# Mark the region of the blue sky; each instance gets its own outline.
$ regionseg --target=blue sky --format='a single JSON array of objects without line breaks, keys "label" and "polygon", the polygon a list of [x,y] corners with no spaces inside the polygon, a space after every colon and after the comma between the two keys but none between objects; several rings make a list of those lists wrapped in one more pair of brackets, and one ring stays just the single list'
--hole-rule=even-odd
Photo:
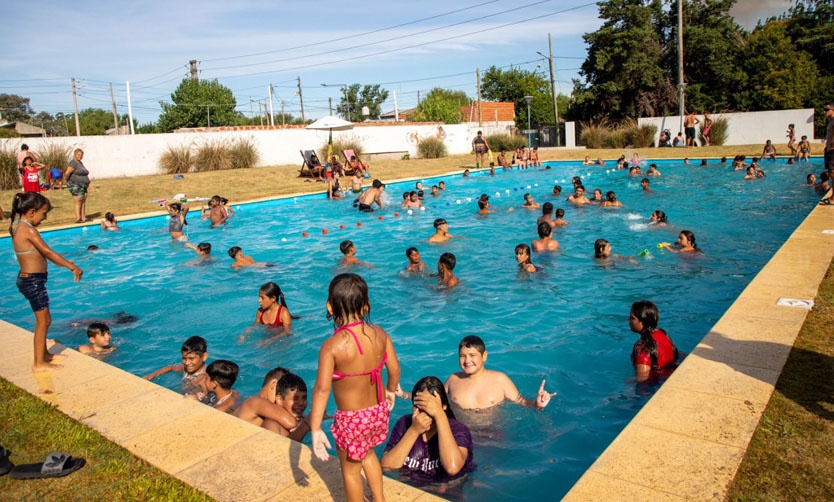
[{"label": "blue sky", "polygon": [[[320,84],[380,84],[391,92],[383,109],[393,109],[395,92],[400,109],[416,106],[418,90],[424,95],[434,87],[462,90],[475,97],[477,68],[513,66],[547,74],[547,61],[535,52],[547,53],[547,32],[552,33],[558,91],[568,95],[587,51],[581,35],[599,28],[596,3],[588,0],[398,0],[334,1],[310,0],[252,1],[187,0],[164,2],[153,0],[138,2],[78,0],[73,2],[32,0],[28,2],[5,2],[0,12],[7,19],[31,20],[33,28],[21,36],[7,34],[0,62],[0,92],[28,96],[35,111],[72,113],[71,77],[78,79],[79,109],[91,107],[110,109],[109,86],[112,82],[119,113],[127,113],[125,81],[130,81],[134,117],[141,124],[156,120],[160,100],[170,101],[170,94],[188,71],[188,60],[197,58],[201,79],[216,79],[234,91],[239,110],[249,116],[268,97],[267,85],[274,85],[276,114],[284,101],[286,112],[301,115],[295,78],[301,77],[307,119],[328,115],[328,97],[337,103],[341,94],[339,87],[324,87]],[[788,0],[739,0],[734,11],[740,24],[750,28],[760,18],[786,10]]]}]

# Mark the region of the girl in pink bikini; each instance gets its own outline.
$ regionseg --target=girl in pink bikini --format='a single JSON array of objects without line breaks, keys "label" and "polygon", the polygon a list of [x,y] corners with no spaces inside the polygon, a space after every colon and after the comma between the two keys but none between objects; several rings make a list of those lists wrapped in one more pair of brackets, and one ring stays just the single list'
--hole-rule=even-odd
[{"label": "girl in pink bikini", "polygon": [[[363,470],[374,500],[384,500],[381,464],[372,448],[386,441],[390,411],[393,407],[400,376],[400,366],[389,335],[380,327],[364,322],[370,311],[367,283],[358,275],[344,272],[331,281],[326,306],[328,319],[333,319],[336,328],[332,336],[325,340],[319,352],[318,372],[313,393],[310,421],[312,445],[315,454],[322,462],[329,458],[327,451],[331,446],[322,428],[322,421],[332,385],[337,408],[331,429],[339,456],[347,502],[363,501],[363,484],[361,474]],[[381,371],[386,366],[388,384],[384,389]]]}]

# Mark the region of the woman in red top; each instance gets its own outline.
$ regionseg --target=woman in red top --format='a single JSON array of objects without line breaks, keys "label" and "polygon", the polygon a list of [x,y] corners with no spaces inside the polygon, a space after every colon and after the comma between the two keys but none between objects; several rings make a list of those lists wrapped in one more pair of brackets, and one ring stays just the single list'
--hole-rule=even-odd
[{"label": "woman in red top", "polygon": [[643,300],[636,302],[632,305],[628,321],[631,331],[639,334],[641,338],[634,344],[631,357],[635,370],[636,380],[640,382],[646,381],[652,376],[661,376],[665,373],[669,373],[675,368],[678,357],[678,351],[671,339],[662,329],[657,328],[659,314],[656,305],[649,301]]}]

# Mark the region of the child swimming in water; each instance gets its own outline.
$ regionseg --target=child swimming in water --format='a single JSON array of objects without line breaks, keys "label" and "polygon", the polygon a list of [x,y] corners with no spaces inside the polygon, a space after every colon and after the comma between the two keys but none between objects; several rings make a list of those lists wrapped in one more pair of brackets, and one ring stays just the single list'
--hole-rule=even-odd
[{"label": "child swimming in water", "polygon": [[435,229],[435,234],[429,237],[428,242],[431,243],[441,243],[447,241],[453,237],[448,231],[448,225],[445,219],[441,218],[434,219],[433,225]]},{"label": "child swimming in water", "polygon": [[677,241],[673,244],[666,242],[662,242],[659,246],[672,252],[693,253],[702,253],[701,249],[697,247],[694,234],[688,230],[682,230]]},{"label": "child swimming in water", "polygon": [[338,260],[338,267],[348,267],[357,265],[361,265],[369,268],[373,268],[371,265],[364,262],[355,257],[356,247],[353,242],[349,240],[346,240],[340,243],[340,250],[344,256]]},{"label": "child swimming in water", "polygon": [[111,334],[110,329],[105,323],[92,323],[86,330],[87,336],[90,343],[88,344],[79,346],[77,350],[81,353],[97,356],[108,354],[117,348],[111,344]]},{"label": "child swimming in water", "polygon": [[57,265],[68,268],[73,274],[75,282],[79,282],[83,274],[82,269],[52,250],[44,241],[37,229],[52,208],[50,201],[39,192],[15,193],[11,209],[9,230],[14,252],[20,268],[17,280],[17,288],[29,302],[35,317],[34,338],[34,358],[33,371],[37,372],[62,368],[60,364],[52,363],[53,357],[48,351],[46,343],[48,329],[51,323],[50,303],[46,288],[47,276],[47,259]]},{"label": "child swimming in water", "polygon": [[[347,273],[338,275],[331,281],[326,306],[329,319],[333,319],[336,330],[321,346],[310,415],[311,443],[316,457],[325,462],[329,457],[327,450],[331,445],[321,427],[326,405],[332,388],[338,410],[331,428],[338,452],[347,501],[352,502],[363,501],[363,470],[374,500],[384,500],[382,470],[373,448],[385,441],[388,433],[388,423],[400,377],[400,366],[390,337],[383,329],[365,321],[371,307],[366,283],[359,275]],[[385,387],[381,374],[384,366],[387,371],[388,383]]]},{"label": "child swimming in water", "polygon": [[515,255],[520,271],[531,273],[538,271],[538,269],[532,262],[530,254],[531,254],[530,248],[526,243],[522,243],[515,246]]},{"label": "child swimming in water", "polygon": [[424,273],[426,265],[421,259],[419,251],[414,247],[409,247],[405,253],[409,261],[408,265],[405,267],[405,271],[411,273],[415,274]]},{"label": "child swimming in water", "polygon": [[102,230],[107,230],[111,231],[120,230],[120,228],[116,220],[114,213],[110,212],[107,212],[104,219],[101,222],[100,226]]},{"label": "child swimming in water", "polygon": [[[534,252],[554,251],[558,249],[559,245],[558,241],[552,238],[552,227],[549,222],[545,221],[538,224],[537,231],[540,238],[537,240],[532,241],[532,248]],[[515,251],[518,252],[518,246]]]},{"label": "child swimming in water", "polygon": [[655,224],[657,226],[665,226],[668,224],[668,220],[667,216],[665,212],[660,210],[656,210],[652,212],[650,218],[650,222]]},{"label": "child swimming in water", "polygon": [[631,359],[635,372],[635,377],[638,382],[647,381],[652,375],[659,376],[664,370],[669,371],[675,367],[679,354],[677,348],[665,331],[657,327],[659,319],[658,309],[653,302],[642,300],[634,303],[631,308],[628,320],[631,331],[640,335],[632,350]]},{"label": "child swimming in water", "polygon": [[438,285],[448,288],[452,288],[459,284],[459,279],[454,275],[453,271],[456,265],[456,258],[454,254],[446,252],[442,254],[439,259],[437,267]]},{"label": "child swimming in water", "polygon": [[287,306],[284,295],[279,286],[273,282],[266,282],[259,290],[259,295],[258,299],[259,307],[256,315],[255,324],[263,325],[269,328],[282,328],[285,333],[290,332],[292,327],[292,316]]}]

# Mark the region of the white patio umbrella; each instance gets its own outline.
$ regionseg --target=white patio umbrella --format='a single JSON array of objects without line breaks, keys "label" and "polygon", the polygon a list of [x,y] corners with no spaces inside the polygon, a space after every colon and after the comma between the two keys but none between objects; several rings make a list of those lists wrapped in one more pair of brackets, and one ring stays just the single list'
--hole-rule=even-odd
[{"label": "white patio umbrella", "polygon": [[328,157],[327,161],[329,162],[333,153],[332,148],[332,130],[348,130],[353,128],[354,124],[351,122],[332,115],[328,115],[317,120],[307,126],[308,129],[321,130],[329,130],[328,149]]}]

